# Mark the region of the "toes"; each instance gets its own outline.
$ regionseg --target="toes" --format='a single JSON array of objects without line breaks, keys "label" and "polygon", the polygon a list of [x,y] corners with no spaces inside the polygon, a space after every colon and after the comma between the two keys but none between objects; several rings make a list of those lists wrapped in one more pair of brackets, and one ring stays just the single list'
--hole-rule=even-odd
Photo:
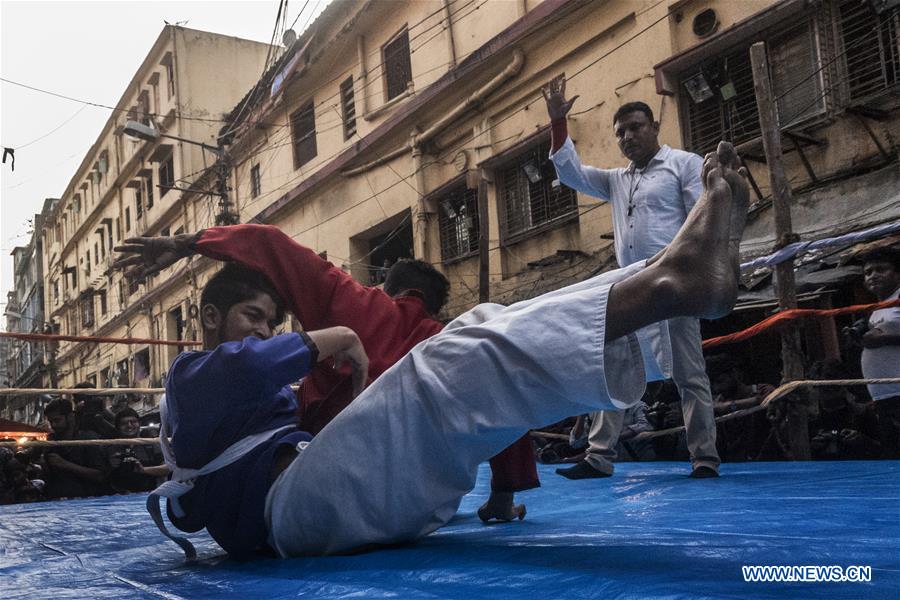
[{"label": "toes", "polygon": [[718,154],[712,152],[707,154],[703,164],[702,175],[703,181],[708,189],[712,189],[716,184],[722,181],[722,170],[720,166]]},{"label": "toes", "polygon": [[737,154],[732,144],[723,140],[718,144],[716,153],[720,164],[725,168],[731,168],[733,169],[737,167]]},{"label": "toes", "polygon": [[718,158],[715,152],[710,152],[705,155],[704,160],[702,167],[701,174],[701,178],[704,184],[706,184],[708,180],[708,176],[712,170],[718,166]]}]

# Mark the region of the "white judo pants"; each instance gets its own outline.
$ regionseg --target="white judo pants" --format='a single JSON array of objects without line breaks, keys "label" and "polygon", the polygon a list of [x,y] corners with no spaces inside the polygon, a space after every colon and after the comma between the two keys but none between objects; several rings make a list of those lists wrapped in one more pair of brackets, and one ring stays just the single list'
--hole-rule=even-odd
[{"label": "white judo pants", "polygon": [[270,543],[281,556],[333,554],[379,545],[412,541],[438,529],[454,517],[463,496],[474,487],[478,465],[504,449],[530,429],[593,410],[624,409],[641,399],[647,380],[662,378],[671,362],[666,324],[658,324],[605,345],[606,306],[611,285],[644,267],[639,263],[508,307],[492,304],[480,305],[451,322],[441,333],[423,342],[379,378],[314,438],[274,483],[267,497],[266,516]]}]

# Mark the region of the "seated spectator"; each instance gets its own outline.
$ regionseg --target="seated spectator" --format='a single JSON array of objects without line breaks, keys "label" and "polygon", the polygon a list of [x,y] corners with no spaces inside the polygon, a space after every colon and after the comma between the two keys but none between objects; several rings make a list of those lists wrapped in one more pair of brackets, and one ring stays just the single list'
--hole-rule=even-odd
[{"label": "seated spectator", "polygon": [[[133,492],[150,491],[156,488],[160,479],[168,474],[169,470],[163,463],[162,454],[158,446],[144,445],[134,446],[112,446],[108,448],[109,485],[117,492]],[[140,423],[137,411],[126,407],[115,415],[115,425],[119,438],[138,438],[140,433]]]},{"label": "seated spectator", "polygon": [[[878,428],[873,405],[860,399],[847,387],[810,387],[809,393],[812,409],[809,428],[813,458],[823,460],[854,459],[864,459],[875,458],[880,454],[880,444],[876,441],[878,437]],[[846,365],[838,360],[822,360],[810,366],[809,377],[816,380],[833,380],[853,378]]]},{"label": "seated spectator", "polygon": [[[765,397],[776,388],[768,383],[747,384],[745,380],[746,376],[735,359],[725,355],[715,355],[707,358],[707,366],[716,417],[759,405]],[[769,432],[770,424],[763,411],[734,420],[717,423],[717,445],[721,459],[729,461],[744,461],[756,458]]]},{"label": "seated spectator", "polygon": [[[623,462],[645,460],[654,460],[656,456],[653,446],[652,440],[633,441],[634,437],[643,432],[655,430],[647,418],[646,414],[649,408],[645,402],[641,401],[624,411],[622,425],[615,450],[614,462]],[[574,448],[586,448],[588,444],[588,438],[592,414],[580,416],[570,432],[570,445]]]},{"label": "seated spectator", "polygon": [[[102,446],[68,446],[50,448],[43,456],[47,481],[44,491],[48,499],[67,498],[103,495],[109,491],[105,484],[106,474],[106,461]],[[98,435],[92,431],[78,429],[75,413],[71,401],[59,398],[50,402],[43,410],[53,432],[47,438],[52,441],[98,439]]]},{"label": "seated spectator", "polygon": [[[12,483],[7,475],[7,471],[6,464],[13,460],[13,452],[8,448],[4,447],[0,447],[0,505],[11,504],[15,503],[15,497],[14,488]],[[8,441],[4,439],[3,441]]]},{"label": "seated spectator", "polygon": [[[649,382],[643,400],[648,406],[645,415],[653,430],[663,430],[684,426],[684,419],[681,404],[681,399],[676,386],[672,380]],[[658,460],[672,460],[681,461],[689,459],[685,430],[673,434],[652,438],[654,452]]]},{"label": "seated spectator", "polygon": [[573,416],[556,423],[531,432],[531,437],[535,450],[536,459],[540,462],[546,464],[574,463],[584,458],[584,447],[577,448],[570,445],[570,432],[577,424],[577,419]]},{"label": "seated spectator", "polygon": [[[77,422],[76,426],[80,430],[97,432],[99,438],[112,439],[119,435],[114,425],[114,416],[106,407],[107,396],[82,394],[74,394],[73,399]],[[75,385],[75,389],[96,389],[91,382],[82,382]]]}]

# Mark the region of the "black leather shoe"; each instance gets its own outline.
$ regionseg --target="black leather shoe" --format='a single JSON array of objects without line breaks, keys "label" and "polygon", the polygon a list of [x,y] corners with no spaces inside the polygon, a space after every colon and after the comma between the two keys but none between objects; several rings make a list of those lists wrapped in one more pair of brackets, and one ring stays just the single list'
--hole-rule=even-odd
[{"label": "black leather shoe", "polygon": [[613,473],[606,473],[598,470],[592,466],[587,462],[583,460],[568,468],[560,468],[556,469],[556,473],[573,480],[593,478],[601,478],[610,477]]},{"label": "black leather shoe", "polygon": [[691,471],[690,477],[699,479],[706,478],[716,478],[720,476],[717,470],[711,467],[707,466],[698,466]]}]

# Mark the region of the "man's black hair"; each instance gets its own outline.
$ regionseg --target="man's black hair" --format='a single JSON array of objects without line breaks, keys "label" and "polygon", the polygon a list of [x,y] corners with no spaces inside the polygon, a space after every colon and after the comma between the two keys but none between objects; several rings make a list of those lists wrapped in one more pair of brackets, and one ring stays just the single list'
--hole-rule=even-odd
[{"label": "man's black hair", "polygon": [[139,415],[133,408],[127,407],[118,412],[115,416],[115,426],[118,428],[121,420],[126,418],[131,417],[135,418],[139,420]]},{"label": "man's black hair", "polygon": [[392,297],[406,290],[417,290],[422,293],[427,312],[433,315],[437,314],[446,303],[449,295],[450,282],[447,278],[430,264],[416,259],[400,259],[388,271],[384,285],[384,291]]},{"label": "man's black hair", "polygon": [[652,109],[646,103],[639,101],[627,103],[621,106],[616,112],[613,119],[613,125],[623,117],[634,112],[643,112],[651,123],[654,121]]},{"label": "man's black hair", "polygon": [[[73,397],[76,403],[84,401],[84,402],[88,402],[92,400],[99,400],[102,407],[102,399],[98,396],[83,394],[74,394]],[[96,389],[96,386],[92,383],[88,381],[83,381],[74,385],[72,389]]]},{"label": "man's black hair", "polygon": [[44,414],[47,418],[52,415],[67,415],[73,413],[74,409],[72,404],[69,400],[61,398],[56,398],[47,404],[44,408]]},{"label": "man's black hair", "polygon": [[236,263],[227,263],[225,267],[213,276],[206,284],[201,295],[201,307],[210,304],[214,305],[223,316],[227,314],[231,307],[238,303],[250,300],[263,293],[271,297],[276,306],[276,320],[282,321],[284,317],[284,302],[269,279],[259,271]]},{"label": "man's black hair", "polygon": [[864,253],[861,258],[863,263],[874,262],[886,262],[891,264],[898,273],[900,273],[900,249],[892,247],[879,247]]}]

